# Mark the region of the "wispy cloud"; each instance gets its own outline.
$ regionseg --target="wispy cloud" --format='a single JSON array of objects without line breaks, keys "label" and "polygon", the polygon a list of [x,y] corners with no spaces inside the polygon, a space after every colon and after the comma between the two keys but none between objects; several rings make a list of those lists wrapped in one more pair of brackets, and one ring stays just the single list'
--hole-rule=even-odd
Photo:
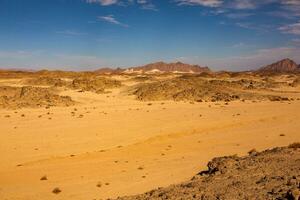
[{"label": "wispy cloud", "polygon": [[300,6],[299,0],[226,0],[226,1],[224,0],[225,3],[224,4],[225,6],[230,8],[243,10],[248,9],[256,9],[266,5],[273,4],[280,4],[282,8],[286,7],[284,8],[291,9],[288,7],[295,7]]},{"label": "wispy cloud", "polygon": [[283,5],[288,7],[289,5],[291,9],[293,6],[295,8],[299,8],[300,4],[300,1],[298,0],[281,0],[281,2]]},{"label": "wispy cloud", "polygon": [[[281,1],[281,0],[236,0],[175,0],[175,3],[176,1],[178,5],[194,5],[210,7],[221,7],[235,9],[241,10],[248,9],[254,9],[260,7],[260,6],[272,3]],[[287,0],[282,0],[282,1],[286,1]],[[290,1],[294,1],[293,0],[290,0]],[[294,0],[295,1],[297,1],[298,0]]]},{"label": "wispy cloud", "polygon": [[193,6],[195,5],[211,7],[218,7],[222,5],[223,1],[221,0],[176,0],[177,4],[180,5],[189,5]]},{"label": "wispy cloud", "polygon": [[183,6],[181,5],[198,6],[202,6],[214,8],[232,9],[237,10],[250,10],[257,9],[263,6],[271,4],[278,4],[283,10],[293,12],[289,14],[291,14],[300,16],[300,1],[298,0],[174,0],[178,5]]},{"label": "wispy cloud", "polygon": [[275,11],[267,12],[266,14],[272,17],[282,18],[289,19],[294,19],[298,17],[295,14],[295,13],[284,10],[285,11],[281,10],[277,10]]},{"label": "wispy cloud", "polygon": [[249,22],[238,22],[233,25],[240,27],[241,28],[252,30],[255,30],[261,32],[270,32],[268,31],[276,29],[273,25],[269,24],[257,24]]},{"label": "wispy cloud", "polygon": [[87,33],[80,32],[71,30],[65,30],[61,31],[56,31],[57,34],[60,34],[72,36],[78,36],[87,35]]},{"label": "wispy cloud", "polygon": [[107,6],[117,4],[118,2],[118,0],[86,0],[88,4],[89,3],[98,3],[103,6]]},{"label": "wispy cloud", "polygon": [[132,5],[139,5],[141,9],[148,10],[158,11],[157,7],[152,3],[152,0],[86,0],[87,3],[101,4],[99,5],[104,6],[109,6],[116,5],[126,7]]},{"label": "wispy cloud", "polygon": [[230,1],[232,2],[228,3],[227,7],[228,7],[236,9],[253,9],[257,7],[258,6],[257,3],[259,1],[245,0],[233,0],[235,1]]},{"label": "wispy cloud", "polygon": [[245,23],[239,22],[234,24],[236,25],[236,26],[247,29],[256,29],[258,28],[254,25],[250,23]]},{"label": "wispy cloud", "polygon": [[106,16],[98,16],[98,19],[101,20],[105,21],[112,24],[118,25],[123,27],[127,27],[125,28],[130,27],[126,24],[122,23],[116,19],[113,15],[108,15]]},{"label": "wispy cloud", "polygon": [[249,17],[255,15],[252,13],[231,13],[233,12],[226,14],[225,16],[232,19],[241,19]]},{"label": "wispy cloud", "polygon": [[279,27],[279,30],[284,33],[289,34],[300,35],[300,21],[296,22],[298,23],[289,24]]},{"label": "wispy cloud", "polygon": [[[255,30],[259,31],[268,32],[268,30],[279,31],[283,33],[290,34],[300,35],[300,0],[235,0],[172,0],[179,6],[200,6],[210,8],[203,11],[203,15],[221,15],[235,21],[227,24],[234,24],[239,27],[247,29]],[[284,18],[287,20],[298,20],[298,22],[293,21],[292,23],[280,26],[282,27],[275,26],[275,22],[272,26],[254,22],[256,20],[251,17],[257,16],[257,15],[261,16],[270,17]],[[261,8],[265,6],[269,6],[272,5],[276,7],[274,11],[268,12],[262,12]]]},{"label": "wispy cloud", "polygon": [[147,10],[149,10],[158,11],[158,10],[154,4],[149,0],[136,0],[136,3],[142,6],[141,7],[141,8]]},{"label": "wispy cloud", "polygon": [[299,17],[300,15],[300,1],[298,0],[281,0],[281,5],[282,11],[280,11],[286,13],[285,16],[286,18],[290,17],[289,18]]}]

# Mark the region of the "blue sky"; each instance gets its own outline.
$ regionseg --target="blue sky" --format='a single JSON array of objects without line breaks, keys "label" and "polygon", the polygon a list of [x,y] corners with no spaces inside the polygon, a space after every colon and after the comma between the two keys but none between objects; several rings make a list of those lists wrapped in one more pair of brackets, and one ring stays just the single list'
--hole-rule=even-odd
[{"label": "blue sky", "polygon": [[300,0],[42,0],[0,0],[0,68],[14,68],[80,70],[89,70],[104,67],[119,67],[136,66],[157,61],[164,61],[169,62],[178,61],[210,67],[215,70],[242,70],[253,69],[289,56],[300,64]]}]

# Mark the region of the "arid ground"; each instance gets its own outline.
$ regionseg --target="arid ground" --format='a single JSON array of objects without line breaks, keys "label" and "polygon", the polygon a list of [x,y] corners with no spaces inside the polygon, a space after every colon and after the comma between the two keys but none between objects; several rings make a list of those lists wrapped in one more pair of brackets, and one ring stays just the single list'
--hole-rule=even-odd
[{"label": "arid ground", "polygon": [[103,75],[79,73],[40,72],[36,73],[1,73],[0,80],[0,200],[45,200],[49,199],[86,200],[113,198],[143,193],[159,187],[164,187],[190,180],[196,173],[207,169],[206,163],[215,157],[237,154],[244,157],[252,148],[259,151],[274,147],[286,146],[294,142],[298,142],[300,137],[300,90],[299,75],[292,74],[268,75],[249,73],[227,73],[195,75],[175,75],[171,74],[161,75]]}]

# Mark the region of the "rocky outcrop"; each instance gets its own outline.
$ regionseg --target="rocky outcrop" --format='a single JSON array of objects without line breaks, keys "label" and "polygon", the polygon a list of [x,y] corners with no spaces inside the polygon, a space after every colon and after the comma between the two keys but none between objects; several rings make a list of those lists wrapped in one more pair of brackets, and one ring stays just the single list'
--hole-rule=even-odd
[{"label": "rocky outcrop", "polygon": [[254,150],[250,151],[248,156],[243,157],[231,156],[216,158],[209,162],[207,171],[203,171],[198,174],[189,181],[178,185],[173,185],[169,187],[157,189],[151,191],[140,195],[118,198],[118,200],[159,200],[165,199],[176,200],[180,200],[184,199],[189,200],[193,199],[206,200],[217,200],[215,199],[229,200],[236,199],[234,200],[256,199],[263,200],[267,199],[296,200],[300,200],[300,143],[294,143],[288,147],[276,148],[259,153]]},{"label": "rocky outcrop", "polygon": [[70,106],[76,103],[68,96],[61,96],[57,94],[53,90],[49,88],[34,87],[28,86],[20,87],[0,86],[0,108],[12,109],[23,108],[49,107],[52,106]]},{"label": "rocky outcrop", "polygon": [[271,87],[275,87],[275,85],[271,83],[264,82],[260,82],[243,79],[235,81],[223,80],[210,80],[204,79],[198,76],[190,75],[185,75],[180,77],[176,77],[172,79],[163,80],[154,82],[140,84],[133,86],[129,93],[135,95],[138,100],[143,101],[159,101],[163,100],[186,101],[194,101],[199,102],[206,101],[210,102],[227,101],[225,102],[240,100],[262,100],[281,101],[288,100],[287,98],[278,96],[270,95],[266,95],[258,93],[253,93],[253,90],[265,90]]},{"label": "rocky outcrop", "polygon": [[70,85],[68,86],[72,89],[84,91],[89,91],[99,93],[104,93],[106,88],[107,89],[116,88],[121,86],[121,82],[116,80],[102,77],[97,77],[99,78],[78,78],[74,79]]}]

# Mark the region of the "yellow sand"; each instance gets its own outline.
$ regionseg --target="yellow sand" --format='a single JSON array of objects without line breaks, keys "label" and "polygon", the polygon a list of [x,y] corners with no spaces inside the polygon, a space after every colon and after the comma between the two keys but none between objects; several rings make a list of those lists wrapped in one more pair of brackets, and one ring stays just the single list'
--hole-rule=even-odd
[{"label": "yellow sand", "polygon": [[[227,105],[223,103],[191,103],[169,101],[148,103],[136,101],[134,97],[126,96],[117,89],[110,94],[79,93],[74,91],[65,91],[63,95],[69,95],[81,104],[72,107],[44,109],[0,110],[0,200],[42,200],[52,199],[87,200],[115,197],[140,193],[159,187],[166,186],[187,180],[206,167],[206,163],[213,157],[234,154],[244,155],[251,149],[255,148],[259,150],[277,146],[287,145],[292,142],[299,141],[300,135],[300,101],[284,102],[232,102]],[[58,186],[63,192],[53,195],[52,190]],[[39,180],[44,174],[49,179],[44,181]],[[300,97],[300,94],[293,93],[294,97]],[[70,113],[74,111],[75,117]]]}]

